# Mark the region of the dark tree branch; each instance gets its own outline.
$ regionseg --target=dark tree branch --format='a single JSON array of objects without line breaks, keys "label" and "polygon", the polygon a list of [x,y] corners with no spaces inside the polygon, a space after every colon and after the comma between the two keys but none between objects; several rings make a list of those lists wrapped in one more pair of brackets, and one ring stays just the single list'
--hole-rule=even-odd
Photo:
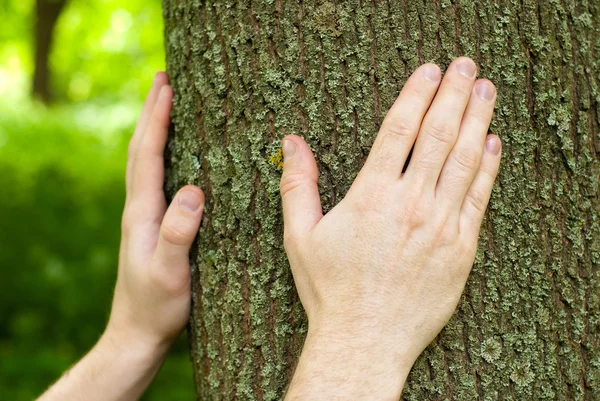
[{"label": "dark tree branch", "polygon": [[54,34],[54,28],[62,10],[68,0],[36,0],[35,55],[35,67],[33,79],[32,92],[33,96],[47,103],[52,100],[52,96],[50,88],[50,71],[48,62]]}]

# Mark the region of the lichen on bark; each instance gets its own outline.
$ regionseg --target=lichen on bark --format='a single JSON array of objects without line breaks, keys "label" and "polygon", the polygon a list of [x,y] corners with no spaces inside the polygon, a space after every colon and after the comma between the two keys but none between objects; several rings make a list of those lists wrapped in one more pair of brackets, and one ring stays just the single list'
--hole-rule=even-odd
[{"label": "lichen on bark", "polygon": [[291,374],[306,331],[306,320],[294,288],[282,244],[282,224],[278,186],[280,171],[275,161],[282,137],[293,133],[303,136],[315,152],[320,170],[319,182],[325,212],[342,199],[363,163],[384,116],[411,71],[424,62],[434,62],[445,68],[458,55],[470,56],[479,64],[479,76],[491,79],[499,90],[492,131],[502,137],[504,153],[501,170],[482,229],[477,258],[458,310],[446,328],[415,364],[403,396],[407,400],[595,400],[600,393],[600,208],[599,197],[600,153],[600,4],[595,0],[500,0],[479,2],[462,0],[340,1],[163,0],[168,72],[176,94],[172,116],[173,128],[167,152],[167,191],[170,195],[187,182],[200,185],[207,195],[206,213],[192,257],[193,295],[190,341],[198,399],[280,399]]}]

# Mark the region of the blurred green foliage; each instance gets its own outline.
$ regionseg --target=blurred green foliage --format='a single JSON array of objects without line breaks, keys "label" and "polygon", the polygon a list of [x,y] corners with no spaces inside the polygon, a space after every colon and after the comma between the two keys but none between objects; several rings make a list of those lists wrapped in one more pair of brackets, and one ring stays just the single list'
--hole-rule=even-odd
[{"label": "blurred green foliage", "polygon": [[[52,84],[58,103],[50,107],[32,101],[29,96],[33,64],[33,0],[3,0],[0,6],[0,199],[0,398],[17,401],[33,399],[82,356],[97,340],[107,320],[116,275],[121,215],[124,198],[124,174],[127,144],[154,72],[164,68],[160,0],[71,0],[58,21],[51,58]],[[194,398],[192,376],[185,338],[181,338],[144,399],[149,400],[189,400]]]},{"label": "blurred green foliage", "polygon": [[[164,67],[163,26],[160,0],[69,0],[58,21],[54,34],[54,43],[50,57],[50,67],[52,71],[52,88],[58,99],[65,102],[138,100],[142,99],[150,83],[153,73]],[[22,98],[29,93],[29,83],[34,67],[34,0],[1,0],[0,5],[0,15],[2,19],[0,26],[0,93]]]}]

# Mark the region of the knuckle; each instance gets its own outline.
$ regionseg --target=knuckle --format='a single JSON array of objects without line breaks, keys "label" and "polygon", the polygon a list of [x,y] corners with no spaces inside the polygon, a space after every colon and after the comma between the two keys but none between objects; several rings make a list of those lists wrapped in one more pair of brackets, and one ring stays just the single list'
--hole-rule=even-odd
[{"label": "knuckle", "polygon": [[497,174],[497,167],[496,169],[491,167],[492,166],[486,165],[484,163],[479,170],[480,172],[484,174],[487,180],[488,181],[492,183],[491,185],[492,185],[496,178]]},{"label": "knuckle", "polygon": [[445,122],[434,121],[426,128],[425,133],[429,136],[437,141],[445,144],[449,144],[453,143],[455,135],[454,133],[455,129]]},{"label": "knuckle", "polygon": [[480,135],[487,135],[492,119],[493,115],[493,111],[481,110],[476,110],[471,113],[467,116],[465,116],[465,119],[473,120],[466,123],[473,128],[474,132],[476,132]]},{"label": "knuckle", "polygon": [[283,174],[280,183],[280,192],[282,197],[299,187],[306,184],[307,180],[306,174],[302,172],[295,173]]},{"label": "knuckle", "polygon": [[404,139],[403,140],[412,138],[416,132],[416,128],[410,124],[403,121],[397,119],[393,119],[388,117],[384,123],[382,128],[385,136]]},{"label": "knuckle", "polygon": [[464,148],[452,152],[451,156],[455,164],[461,168],[468,171],[476,170],[479,166],[480,162],[480,156],[478,152],[471,148]]},{"label": "knuckle", "polygon": [[467,117],[474,120],[474,126],[477,126],[478,131],[480,129],[483,131],[487,132],[492,118],[493,112],[493,108],[489,108],[480,106],[476,109],[469,113]]},{"label": "knuckle", "polygon": [[404,214],[404,222],[407,227],[413,230],[417,229],[425,225],[426,220],[424,215],[419,209],[415,208],[405,209]]},{"label": "knuckle", "polygon": [[167,243],[179,246],[188,245],[191,240],[190,235],[184,227],[170,224],[166,224],[161,227],[160,234],[164,241],[168,242]]},{"label": "knuckle", "polygon": [[191,281],[189,269],[180,269],[184,274],[173,274],[172,269],[165,269],[165,266],[152,266],[149,270],[149,277],[155,288],[158,288],[169,296],[177,296],[188,292],[190,287]]},{"label": "knuckle", "polygon": [[427,218],[426,214],[421,201],[418,198],[414,197],[405,204],[403,208],[400,216],[401,222],[404,226],[410,230],[415,230],[425,225]]},{"label": "knuckle", "polygon": [[484,213],[487,207],[487,197],[480,191],[476,189],[470,189],[467,194],[467,200],[475,209],[481,213]]},{"label": "knuckle", "polygon": [[354,205],[355,210],[363,215],[374,213],[384,213],[388,208],[390,202],[391,190],[390,186],[385,183],[375,181],[366,182],[360,192],[360,195],[356,197],[356,201]]}]

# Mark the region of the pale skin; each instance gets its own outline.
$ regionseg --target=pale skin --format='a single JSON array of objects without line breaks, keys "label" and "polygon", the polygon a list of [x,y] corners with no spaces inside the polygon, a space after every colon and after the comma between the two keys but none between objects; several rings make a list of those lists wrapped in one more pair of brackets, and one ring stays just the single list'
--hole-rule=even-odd
[{"label": "pale skin", "polygon": [[[309,328],[301,357],[286,395],[286,400],[306,399],[317,400],[398,400],[413,362],[449,320],[457,306],[476,253],[478,234],[500,164],[501,144],[497,136],[487,134],[497,94],[491,81],[476,78],[476,65],[463,56],[451,63],[444,76],[436,65],[424,64],[412,74],[385,118],[367,160],[345,198],[323,217],[317,184],[318,172],[314,156],[305,141],[296,135],[287,136],[283,141],[284,167],[281,183],[285,233],[284,241],[298,293],[308,316]],[[56,383],[39,400],[129,400],[139,398],[157,372],[169,348],[188,321],[190,302],[190,279],[188,253],[198,231],[204,204],[203,192],[195,186],[182,187],[168,208],[162,190],[164,149],[173,93],[163,72],[156,76],[131,142],[127,175],[127,197],[124,214],[119,270],[112,310],[107,329],[95,347]],[[401,173],[412,147],[413,153],[405,172]]]},{"label": "pale skin", "polygon": [[[308,316],[309,330],[299,363],[285,400],[308,399],[398,400],[413,362],[449,320],[457,305],[475,257],[479,230],[499,167],[501,144],[497,135],[487,135],[496,96],[495,86],[488,80],[476,80],[476,67],[472,60],[462,57],[451,63],[443,79],[438,66],[426,64],[417,69],[409,79],[385,118],[366,162],[345,198],[327,216],[322,215],[317,183],[318,171],[311,151],[302,139],[291,135],[283,142],[284,170],[281,182],[285,227],[285,245],[300,298]],[[405,174],[403,168],[413,145],[414,149]]]},{"label": "pale skin", "polygon": [[163,191],[163,157],[173,93],[165,73],[157,73],[130,143],[126,176],[127,195],[122,221],[122,238],[119,257],[119,268],[110,318],[106,330],[92,350],[38,399],[43,401],[64,400],[87,400],[91,401],[136,400],[142,395],[158,371],[173,341],[179,336],[188,320],[190,305],[190,274],[188,257],[189,249],[198,231],[203,210],[204,196],[201,190],[194,186],[187,186],[179,190],[168,209]]}]

